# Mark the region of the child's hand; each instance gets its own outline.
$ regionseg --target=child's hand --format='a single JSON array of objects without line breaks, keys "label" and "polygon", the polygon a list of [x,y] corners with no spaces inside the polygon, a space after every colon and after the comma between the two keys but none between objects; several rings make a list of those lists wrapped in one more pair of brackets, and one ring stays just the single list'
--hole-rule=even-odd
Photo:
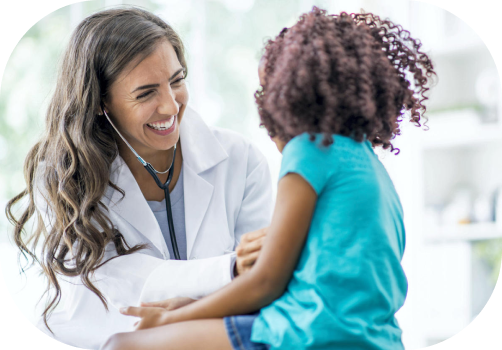
[{"label": "child's hand", "polygon": [[195,301],[196,300],[186,297],[174,297],[176,298],[167,299],[162,301],[141,303],[142,308],[143,307],[158,307],[163,308],[167,310],[174,310],[189,304]]},{"label": "child's hand", "polygon": [[237,256],[236,261],[236,276],[244,273],[250,270],[256,261],[258,257],[262,247],[266,234],[268,228],[264,228],[259,230],[247,233],[242,236],[240,244],[237,246],[236,251]]}]

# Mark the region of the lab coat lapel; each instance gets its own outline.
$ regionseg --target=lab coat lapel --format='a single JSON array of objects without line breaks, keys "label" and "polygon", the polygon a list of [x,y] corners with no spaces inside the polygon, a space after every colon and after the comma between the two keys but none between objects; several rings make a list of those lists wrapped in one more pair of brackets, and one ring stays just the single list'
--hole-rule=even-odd
[{"label": "lab coat lapel", "polygon": [[193,246],[203,220],[208,209],[213,194],[214,186],[208,182],[187,165],[184,166],[185,217],[185,221],[187,244],[187,258],[190,258]]},{"label": "lab coat lapel", "polygon": [[118,191],[112,189],[111,199],[108,205],[109,209],[115,212],[128,222],[145,237],[167,258],[168,254],[167,247],[161,231],[157,221],[129,168],[120,156],[113,161],[111,181],[125,192],[125,196],[122,199],[122,194]]},{"label": "lab coat lapel", "polygon": [[180,136],[184,167],[184,187],[185,209],[185,222],[187,241],[187,257],[190,258],[197,235],[201,229],[202,223],[210,205],[214,190],[214,186],[211,182],[208,170],[229,157],[228,155],[218,140],[213,133],[196,112],[187,107],[180,128]]}]

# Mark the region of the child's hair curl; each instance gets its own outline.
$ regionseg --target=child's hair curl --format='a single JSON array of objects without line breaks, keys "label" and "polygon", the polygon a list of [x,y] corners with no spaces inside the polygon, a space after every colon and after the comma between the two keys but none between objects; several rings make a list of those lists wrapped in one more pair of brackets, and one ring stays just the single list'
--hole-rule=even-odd
[{"label": "child's hair curl", "polygon": [[432,76],[436,75],[430,58],[419,49],[423,45],[400,26],[370,13],[329,15],[324,10],[314,7],[311,12],[304,14],[294,26],[283,29],[277,37],[266,44],[263,59],[264,80],[261,88],[255,94],[262,125],[268,130],[269,135],[287,142],[296,135],[307,132],[314,138],[314,133],[322,133],[324,146],[333,143],[332,134],[340,134],[362,142],[365,137],[375,146],[380,145],[385,149],[395,150],[390,140],[400,133],[399,125],[405,112],[410,111],[410,121],[420,127],[426,107],[424,103]]}]

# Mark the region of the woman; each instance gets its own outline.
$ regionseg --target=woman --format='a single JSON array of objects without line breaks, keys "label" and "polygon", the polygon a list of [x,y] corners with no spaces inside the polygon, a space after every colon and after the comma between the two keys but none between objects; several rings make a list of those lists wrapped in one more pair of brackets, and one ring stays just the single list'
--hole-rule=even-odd
[{"label": "woman", "polygon": [[[254,263],[261,247],[263,228],[269,224],[272,204],[268,166],[264,158],[253,145],[234,133],[216,128],[209,128],[195,112],[188,107],[188,93],[184,82],[187,71],[182,42],[174,30],[154,14],[135,8],[105,10],[90,16],[77,25],[63,59],[55,92],[47,112],[45,136],[28,153],[25,165],[27,189],[10,201],[7,207],[8,218],[15,224],[15,241],[21,251],[39,262],[49,282],[48,291],[51,295],[39,327],[59,340],[71,345],[86,348],[98,348],[111,334],[132,330],[134,320],[120,314],[119,307],[169,298],[186,297],[173,299],[170,308],[202,297],[230,282],[233,273],[242,273]],[[169,228],[164,201],[165,194],[133,152],[158,171],[159,180],[163,185],[170,176],[169,191],[172,197],[173,227]],[[33,235],[26,238],[21,233],[28,220],[35,215],[40,219]],[[12,213],[13,206],[27,195],[30,204],[18,219]],[[239,250],[244,252],[236,257],[231,254],[245,232],[250,232]],[[180,262],[174,259],[175,246],[179,248]],[[41,242],[41,251],[34,252],[37,242]]]}]

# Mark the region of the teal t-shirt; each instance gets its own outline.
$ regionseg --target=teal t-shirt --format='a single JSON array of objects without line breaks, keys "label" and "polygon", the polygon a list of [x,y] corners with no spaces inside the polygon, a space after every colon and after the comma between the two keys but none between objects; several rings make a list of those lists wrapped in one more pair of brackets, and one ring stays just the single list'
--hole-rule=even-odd
[{"label": "teal t-shirt", "polygon": [[334,143],[327,147],[321,145],[322,135],[316,135],[316,141],[311,141],[306,133],[292,139],[284,148],[279,179],[289,173],[298,173],[313,187],[318,197],[308,236],[297,266],[284,294],[270,305],[262,309],[252,328],[252,341],[270,344],[273,349],[334,349],[339,350],[402,349],[401,330],[394,316],[404,303],[407,291],[407,281],[401,265],[405,244],[402,206],[390,177],[374,152],[369,141],[358,142],[348,137],[334,134]]}]

